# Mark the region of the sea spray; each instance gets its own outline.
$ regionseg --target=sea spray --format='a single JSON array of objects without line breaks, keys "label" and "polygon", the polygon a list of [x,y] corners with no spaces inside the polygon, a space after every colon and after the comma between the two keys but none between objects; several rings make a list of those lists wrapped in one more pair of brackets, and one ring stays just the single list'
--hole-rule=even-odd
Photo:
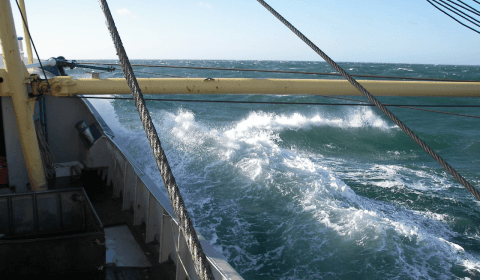
[{"label": "sea spray", "polygon": [[[148,106],[180,188],[197,228],[245,279],[429,279],[476,278],[480,272],[480,204],[400,130],[374,108],[367,107],[225,104],[149,101]],[[393,108],[394,112],[477,187],[480,180],[480,150],[478,124],[473,120],[450,116]],[[132,101],[115,100],[93,102],[116,135],[114,140],[133,155],[138,165],[163,188]],[[357,73],[391,75],[398,74],[449,78],[453,76],[474,80],[479,67],[428,65],[349,63],[348,68]],[[181,95],[174,98],[193,99],[294,102],[349,102],[313,96],[197,96]],[[243,66],[273,69],[293,68],[321,72],[327,69],[323,62],[308,62],[242,61]],[[476,98],[413,98],[379,97],[385,103],[419,104],[480,104]],[[264,77],[265,74],[226,72],[195,72],[188,70],[171,70],[170,74],[187,76]],[[235,67],[240,61],[190,61],[190,65],[203,66]],[[467,114],[476,114],[476,109],[452,109]],[[186,61],[162,61],[166,64],[177,65]],[[283,77],[296,78],[295,74]]]}]

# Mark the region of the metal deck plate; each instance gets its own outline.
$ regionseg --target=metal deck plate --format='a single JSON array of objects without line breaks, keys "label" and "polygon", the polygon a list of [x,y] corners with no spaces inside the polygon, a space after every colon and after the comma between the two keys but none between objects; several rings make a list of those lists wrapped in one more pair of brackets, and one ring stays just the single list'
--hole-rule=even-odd
[{"label": "metal deck plate", "polygon": [[138,267],[151,267],[151,264],[140,247],[137,243],[126,225],[120,225],[122,226],[117,226],[105,228],[106,248],[106,264],[114,264],[115,266]]}]

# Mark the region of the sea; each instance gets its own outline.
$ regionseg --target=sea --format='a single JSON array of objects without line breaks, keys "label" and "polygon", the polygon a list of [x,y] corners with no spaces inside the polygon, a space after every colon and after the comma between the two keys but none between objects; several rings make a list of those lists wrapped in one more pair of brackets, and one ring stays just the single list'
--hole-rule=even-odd
[{"label": "sea", "polygon": [[[196,228],[244,279],[480,279],[480,203],[417,144],[375,107],[359,106],[276,104],[281,103],[312,103],[357,104],[361,102],[318,96],[251,95],[145,95],[163,101],[147,100],[147,105],[184,200]],[[388,107],[391,111],[474,186],[480,190],[480,119],[462,116],[393,107]],[[89,99],[116,135],[114,141],[131,154],[138,166],[166,193],[133,101],[113,99]],[[342,62],[338,64],[350,74],[360,74],[467,80],[480,80],[480,66]],[[131,64],[174,66],[188,66],[321,72],[336,73],[326,62],[318,61],[168,60],[132,60]],[[137,78],[171,77],[341,79],[329,76],[168,68],[133,67]],[[480,97],[377,97],[381,102],[391,104],[432,105],[480,105]],[[426,109],[480,116],[479,108],[455,107]],[[124,77],[119,66],[114,72],[101,74],[102,78]],[[84,70],[74,69],[66,72],[77,78],[89,77]],[[228,101],[277,102],[272,104],[232,103]],[[223,101],[225,103],[190,102],[186,100]],[[113,63],[118,61],[90,60],[88,62]],[[365,101],[363,96],[343,96]]]}]

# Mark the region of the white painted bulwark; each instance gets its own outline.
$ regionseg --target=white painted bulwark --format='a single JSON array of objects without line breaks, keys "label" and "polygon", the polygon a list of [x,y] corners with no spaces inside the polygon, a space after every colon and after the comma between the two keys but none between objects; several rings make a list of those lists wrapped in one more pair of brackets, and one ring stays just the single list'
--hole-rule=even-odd
[{"label": "white painted bulwark", "polygon": [[85,166],[81,163],[77,161],[72,161],[74,162],[60,163],[55,164],[55,168],[56,176],[57,178],[62,177],[66,177],[71,176],[80,175]]},{"label": "white painted bulwark", "polygon": [[[159,186],[134,163],[131,156],[114,142],[112,135],[103,133],[103,139],[95,150],[106,160],[101,164],[108,163],[107,169],[113,182],[114,190],[114,196],[121,196],[123,200],[123,210],[133,209],[134,225],[145,223],[146,231],[145,238],[147,243],[155,241],[159,243],[158,251],[160,263],[172,259],[177,267],[177,279],[185,279],[185,275],[192,279],[198,279],[193,264],[194,262],[181,232],[170,201],[159,188],[164,188],[163,184]],[[215,279],[243,279],[230,265],[225,258],[221,255],[197,232],[200,242],[209,262]],[[109,261],[113,261],[118,252],[112,244],[109,253],[107,250],[107,257]],[[96,111],[90,111],[98,121],[98,126],[105,130],[106,125]],[[117,263],[126,262],[126,260],[118,258]],[[91,108],[88,101],[84,102]],[[83,157],[88,153],[82,153]]]}]

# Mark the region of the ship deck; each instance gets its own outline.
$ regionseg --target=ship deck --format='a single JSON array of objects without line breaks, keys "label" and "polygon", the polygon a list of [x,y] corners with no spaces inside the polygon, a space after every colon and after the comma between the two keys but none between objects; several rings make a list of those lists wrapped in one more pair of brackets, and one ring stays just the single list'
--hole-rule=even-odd
[{"label": "ship deck", "polygon": [[122,197],[114,197],[113,192],[113,187],[104,183],[100,175],[97,175],[97,170],[88,171],[84,171],[80,178],[72,179],[67,186],[62,184],[59,188],[55,182],[51,182],[49,189],[58,189],[83,187],[85,190],[91,202],[105,229],[120,226],[126,226],[150,263],[151,267],[118,266],[113,263],[106,263],[104,271],[93,272],[65,274],[49,276],[49,279],[105,279],[112,280],[133,279],[166,280],[175,279],[176,273],[176,267],[174,262],[170,258],[167,262],[161,263],[158,262],[159,258],[158,250],[159,246],[158,242],[154,241],[147,244],[145,241],[146,228],[144,224],[137,226],[133,226],[133,211],[122,211]]}]

